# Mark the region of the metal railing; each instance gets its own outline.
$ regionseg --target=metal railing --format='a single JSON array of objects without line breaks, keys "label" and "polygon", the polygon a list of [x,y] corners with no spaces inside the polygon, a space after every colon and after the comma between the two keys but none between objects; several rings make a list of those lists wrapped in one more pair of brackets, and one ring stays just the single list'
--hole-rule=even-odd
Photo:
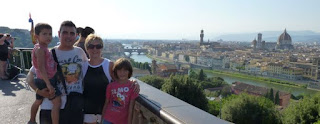
[{"label": "metal railing", "polygon": [[23,71],[27,70],[32,67],[31,61],[32,61],[31,57],[32,49],[34,48],[23,48],[18,47],[14,48],[11,52],[11,54],[9,58],[9,63],[18,67]]}]

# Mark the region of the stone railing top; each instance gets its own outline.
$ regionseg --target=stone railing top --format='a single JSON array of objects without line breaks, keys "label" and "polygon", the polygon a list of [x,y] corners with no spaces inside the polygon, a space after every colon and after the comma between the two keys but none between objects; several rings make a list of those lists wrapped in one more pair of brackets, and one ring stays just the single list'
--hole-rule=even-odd
[{"label": "stone railing top", "polygon": [[149,108],[154,113],[167,123],[173,123],[192,124],[229,124],[231,123],[221,119],[220,119],[214,116],[183,101],[157,89],[139,80],[138,81],[139,85],[140,83],[140,99],[150,105]]}]

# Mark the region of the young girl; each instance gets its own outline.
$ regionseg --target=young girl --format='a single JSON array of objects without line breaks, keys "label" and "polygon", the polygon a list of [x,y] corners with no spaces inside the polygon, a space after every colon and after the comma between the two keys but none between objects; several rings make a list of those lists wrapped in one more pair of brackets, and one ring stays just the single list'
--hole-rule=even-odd
[{"label": "young girl", "polygon": [[138,96],[138,94],[134,93],[134,89],[131,87],[132,83],[129,79],[132,75],[133,70],[131,65],[129,61],[127,59],[121,58],[115,62],[113,69],[113,72],[116,79],[116,81],[111,83],[107,87],[105,104],[104,105],[102,113],[102,124],[131,124],[133,111],[134,101]]},{"label": "young girl", "polygon": [[[57,70],[56,69],[57,64],[54,60],[52,55],[49,51],[48,48],[48,44],[51,42],[52,38],[52,27],[48,24],[42,23],[38,23],[35,27],[35,38],[38,42],[37,45],[36,43],[32,52],[32,63],[35,69],[37,77],[37,80],[35,80],[35,85],[36,83],[37,89],[34,91],[37,93],[37,91],[46,88],[48,88],[49,92],[53,97],[48,99],[52,100],[53,106],[51,113],[52,121],[53,124],[58,124],[59,122],[59,113],[61,101],[60,97],[61,93],[58,89],[56,84],[55,75]],[[35,122],[35,118],[39,107],[42,102],[43,98],[43,97],[37,94],[36,93],[36,100],[33,104],[31,108],[31,116],[30,120],[27,124],[34,124]]]}]

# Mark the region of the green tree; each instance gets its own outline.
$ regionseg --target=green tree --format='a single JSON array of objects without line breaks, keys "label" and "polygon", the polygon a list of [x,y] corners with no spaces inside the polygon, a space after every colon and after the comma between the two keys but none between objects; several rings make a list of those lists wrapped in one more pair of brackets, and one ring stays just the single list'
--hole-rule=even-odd
[{"label": "green tree", "polygon": [[297,102],[292,103],[284,110],[283,114],[283,118],[282,120],[284,124],[294,124],[298,123],[305,124],[309,124],[318,122],[318,120],[320,120],[320,97],[320,93],[318,93],[313,96],[314,97],[305,97]]},{"label": "green tree", "polygon": [[203,69],[200,70],[200,71],[197,79],[201,81],[202,81],[206,80],[207,76],[203,71]]},{"label": "green tree", "polygon": [[266,96],[264,97],[269,99],[270,94],[268,90],[267,93],[263,96]]},{"label": "green tree", "polygon": [[139,80],[140,80],[158,89],[162,89],[161,88],[165,81],[165,79],[158,76],[150,75],[146,76],[144,76],[139,78]]},{"label": "green tree", "polygon": [[246,94],[240,94],[239,97],[226,101],[222,107],[221,113],[222,119],[239,124],[274,124],[281,123],[281,122],[279,114],[276,110],[274,105],[270,100],[263,97],[254,96]]},{"label": "green tree", "polygon": [[244,70],[246,68],[243,66],[238,66],[237,65],[236,70],[237,68],[240,73],[240,70]]},{"label": "green tree", "polygon": [[162,90],[167,93],[186,102],[203,110],[206,111],[208,110],[208,102],[207,98],[206,98],[202,88],[199,84],[195,83],[197,81],[187,76],[177,75],[171,75],[169,79],[165,81],[165,82],[162,86]]},{"label": "green tree", "polygon": [[139,62],[139,67],[137,68],[142,69],[143,69],[143,63],[141,62]]},{"label": "green tree", "polygon": [[279,91],[277,91],[275,97],[275,104],[279,105],[280,104]]},{"label": "green tree", "polygon": [[220,105],[221,107],[220,101],[208,101],[208,112],[213,115],[218,116],[220,112]]},{"label": "green tree", "polygon": [[193,79],[198,79],[199,76],[198,75],[193,69],[190,69],[189,72],[189,77]]},{"label": "green tree", "polygon": [[274,104],[274,93],[273,88],[271,88],[269,94],[269,98]]},{"label": "green tree", "polygon": [[188,55],[184,55],[184,57],[185,61],[189,62],[190,61],[190,57]]},{"label": "green tree", "polygon": [[219,77],[210,77],[212,78],[207,78],[207,80],[203,81],[201,81],[199,82],[204,89],[210,88],[219,87],[227,85],[227,84],[224,80],[223,78]]},{"label": "green tree", "polygon": [[210,77],[212,78],[208,78],[207,81],[208,82],[212,84],[213,85],[215,85],[212,87],[218,87],[223,86],[227,84],[224,80],[223,78],[219,77]]},{"label": "green tree", "polygon": [[232,93],[232,89],[230,85],[225,85],[221,91],[221,96],[223,97],[227,97],[231,95]]}]

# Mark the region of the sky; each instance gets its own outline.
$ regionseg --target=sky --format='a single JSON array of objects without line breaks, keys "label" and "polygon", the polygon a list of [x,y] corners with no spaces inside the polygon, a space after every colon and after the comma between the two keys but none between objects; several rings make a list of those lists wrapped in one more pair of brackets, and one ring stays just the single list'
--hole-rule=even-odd
[{"label": "sky", "polygon": [[8,0],[2,2],[1,10],[2,14],[0,21],[0,26],[5,26],[11,28],[26,29],[30,30],[29,15],[30,12],[35,23],[44,22],[50,24],[53,28],[53,35],[57,35],[61,22],[65,20],[71,20],[79,27],[89,26],[95,29],[96,33],[104,38],[111,39],[138,39],[189,40],[195,40],[199,39],[200,30],[203,29],[205,34],[205,39],[214,39],[219,35],[235,33],[250,33],[266,31],[282,31],[286,28],[288,32],[290,31],[308,30],[320,32],[320,0]]}]

